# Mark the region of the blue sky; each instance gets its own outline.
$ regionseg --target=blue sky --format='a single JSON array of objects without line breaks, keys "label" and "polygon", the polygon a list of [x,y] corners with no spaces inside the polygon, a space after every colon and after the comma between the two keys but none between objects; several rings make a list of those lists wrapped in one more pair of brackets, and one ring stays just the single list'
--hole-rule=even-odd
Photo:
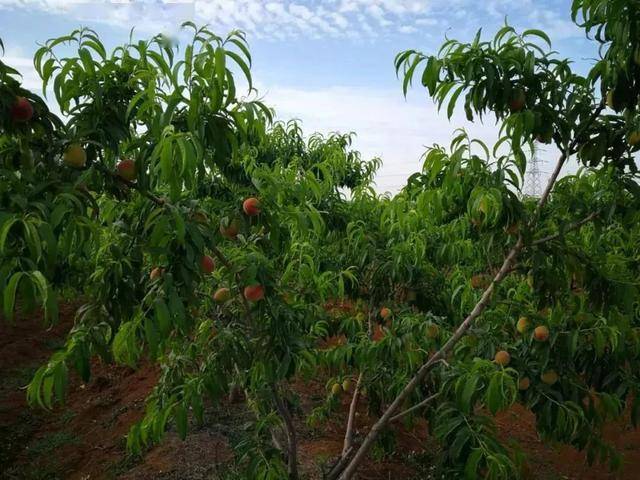
[{"label": "blue sky", "polygon": [[[496,127],[491,124],[470,124],[458,113],[450,121],[436,110],[421,88],[415,86],[405,100],[392,64],[395,53],[410,48],[434,53],[445,38],[470,39],[481,26],[486,37],[492,35],[506,19],[518,29],[539,28],[547,32],[560,56],[575,59],[577,71],[584,72],[597,52],[595,46],[570,19],[570,0],[293,0],[131,1],[84,2],[56,0],[0,0],[0,35],[6,46],[5,61],[25,72],[24,82],[29,88],[38,89],[39,82],[32,69],[30,59],[39,42],[64,34],[81,25],[95,29],[107,45],[112,47],[127,41],[131,27],[135,27],[134,36],[145,37],[161,32],[180,38],[178,27],[183,20],[192,20],[199,24],[208,23],[221,34],[238,27],[247,33],[254,61],[253,76],[260,93],[282,119],[297,118],[302,120],[305,132],[354,131],[357,135],[356,146],[365,157],[380,156],[384,164],[377,178],[379,191],[395,191],[407,176],[420,168],[420,156],[427,145],[448,143],[455,128],[463,126],[476,136],[492,143],[496,140]],[[554,151],[540,154],[547,161],[554,156]]]}]

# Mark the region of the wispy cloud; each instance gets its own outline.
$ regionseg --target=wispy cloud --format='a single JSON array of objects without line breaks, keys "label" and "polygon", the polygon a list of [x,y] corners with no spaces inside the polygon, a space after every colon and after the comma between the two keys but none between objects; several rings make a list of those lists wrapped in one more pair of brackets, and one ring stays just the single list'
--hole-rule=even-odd
[{"label": "wispy cloud", "polygon": [[130,29],[134,25],[141,31],[174,33],[178,24],[185,20],[193,20],[201,24],[207,23],[221,32],[239,28],[260,39],[324,38],[371,38],[425,32],[426,27],[440,27],[440,31],[450,27],[475,29],[478,23],[488,24],[499,23],[508,15],[509,21],[523,27],[544,28],[561,40],[580,35],[580,31],[566,18],[558,18],[559,3],[565,3],[563,10],[568,12],[569,0],[523,0],[516,2],[509,0],[489,0],[482,2],[475,0],[114,0],[106,1],[62,0],[0,0],[0,9],[31,9],[70,16],[79,21],[92,21]]},{"label": "wispy cloud", "polygon": [[399,28],[400,33],[404,33],[408,34],[417,32],[418,30],[417,28],[411,25],[404,25]]},{"label": "wispy cloud", "polygon": [[429,0],[319,0],[310,2],[306,0],[186,0],[143,1],[113,0],[104,2],[55,0],[0,0],[0,10],[14,8],[37,10],[55,14],[71,15],[75,20],[96,22],[129,28],[135,24],[140,31],[166,31],[185,20],[194,20],[199,23],[206,23],[221,30],[240,28],[258,38],[335,37],[372,37],[402,33],[410,27],[418,14],[423,15],[429,11]]},{"label": "wispy cloud", "polygon": [[[471,123],[466,119],[463,111],[457,110],[449,121],[443,112],[438,112],[435,104],[421,96],[412,96],[405,100],[396,89],[370,88],[335,86],[311,89],[300,87],[271,86],[262,84],[258,88],[265,93],[269,104],[275,108],[278,118],[284,120],[295,118],[301,120],[304,132],[318,132],[326,134],[332,132],[356,132],[354,147],[361,152],[364,158],[380,157],[385,161],[376,178],[377,190],[395,192],[404,185],[408,176],[422,169],[421,158],[427,147],[436,144],[448,146],[456,129],[463,126],[472,137],[480,139],[492,146],[498,139],[497,126],[490,120],[484,123]],[[542,155],[543,171],[555,152],[550,151]]]}]

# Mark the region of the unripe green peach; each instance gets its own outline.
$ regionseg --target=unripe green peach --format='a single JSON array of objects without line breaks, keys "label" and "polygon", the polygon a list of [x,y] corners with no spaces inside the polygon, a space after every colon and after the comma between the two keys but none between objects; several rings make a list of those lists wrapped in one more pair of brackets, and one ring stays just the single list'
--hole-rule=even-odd
[{"label": "unripe green peach", "polygon": [[524,317],[520,317],[518,321],[516,326],[517,330],[520,334],[523,334],[529,329],[530,323],[528,318],[523,316]]},{"label": "unripe green peach", "polygon": [[349,392],[351,388],[351,380],[347,378],[342,383],[342,390],[345,392]]},{"label": "unripe green peach", "polygon": [[559,379],[559,377],[555,370],[549,370],[541,374],[541,378],[542,382],[548,385],[552,385],[556,383]]},{"label": "unripe green peach", "polygon": [[231,293],[229,289],[230,288],[222,287],[218,289],[217,289],[213,295],[213,300],[217,303],[224,303],[228,301],[231,297]]}]

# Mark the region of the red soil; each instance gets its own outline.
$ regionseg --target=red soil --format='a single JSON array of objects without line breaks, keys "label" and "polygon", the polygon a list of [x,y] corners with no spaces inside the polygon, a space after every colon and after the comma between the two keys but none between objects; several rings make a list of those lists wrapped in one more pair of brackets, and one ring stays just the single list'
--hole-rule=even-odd
[{"label": "red soil", "polygon": [[[24,385],[33,369],[46,360],[54,347],[61,345],[65,334],[72,325],[73,306],[62,306],[60,323],[46,330],[37,315],[18,315],[13,326],[0,319],[0,397],[0,463],[5,470],[0,469],[0,478],[19,479],[39,478],[98,479],[217,478],[216,472],[233,457],[223,429],[195,427],[184,442],[169,432],[163,443],[149,450],[142,459],[127,458],[125,451],[125,436],[129,428],[144,413],[144,400],[155,384],[158,374],[156,367],[145,363],[135,370],[120,366],[107,365],[97,360],[92,361],[92,379],[85,385],[77,378],[72,379],[67,404],[51,412],[31,410],[26,407]],[[533,415],[519,405],[497,416],[497,424],[503,438],[516,440],[529,457],[527,478],[542,480],[561,479],[635,479],[640,468],[640,432],[622,424],[610,425],[605,435],[625,456],[625,469],[616,476],[602,466],[587,467],[584,454],[569,447],[543,444],[535,432]],[[342,412],[315,431],[299,422],[301,470],[311,478],[319,478],[320,465],[330,463],[340,451],[350,396],[342,394]],[[420,422],[413,430],[400,430],[397,450],[403,454],[367,462],[357,478],[364,479],[411,478],[417,473],[405,459],[411,452],[437,455],[437,446],[428,438],[426,425]],[[298,381],[292,386],[299,395],[305,411],[324,394],[324,384],[317,382],[305,383]],[[235,419],[235,428],[239,428],[238,418],[243,415],[243,405],[226,403],[218,407],[216,414]],[[362,438],[371,422],[364,410],[360,408],[356,421],[356,438]],[[327,340],[327,346],[341,341],[340,337]]]}]

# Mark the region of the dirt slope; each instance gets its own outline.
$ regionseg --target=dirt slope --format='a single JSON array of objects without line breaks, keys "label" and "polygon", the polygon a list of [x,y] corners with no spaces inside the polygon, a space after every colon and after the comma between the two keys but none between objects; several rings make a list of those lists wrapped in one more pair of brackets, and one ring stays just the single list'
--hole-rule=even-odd
[{"label": "dirt slope", "polygon": [[[125,435],[131,424],[143,415],[145,397],[152,389],[158,374],[156,367],[144,364],[137,370],[94,362],[92,379],[87,385],[73,378],[67,404],[53,412],[32,411],[26,407],[24,387],[37,367],[56,348],[62,345],[64,335],[72,325],[73,307],[65,304],[61,312],[61,323],[50,329],[44,329],[38,315],[19,315],[12,326],[0,318],[0,464],[0,478],[16,480],[55,479],[110,479],[119,478],[131,480],[162,479],[226,479],[232,454],[229,445],[248,418],[242,403],[225,403],[207,408],[205,424],[195,428],[184,442],[170,431],[164,443],[153,448],[141,458],[128,458],[125,453]],[[583,454],[567,447],[542,444],[535,433],[533,416],[518,405],[497,418],[499,430],[505,439],[516,439],[529,455],[528,478],[539,480],[572,479],[590,480],[619,478],[625,480],[637,479],[640,468],[640,432],[623,425],[611,425],[606,436],[625,454],[626,468],[618,477],[602,467],[587,467]],[[431,478],[429,465],[438,448],[428,439],[426,426],[422,424],[410,432],[402,432],[399,441],[399,455],[370,461],[360,475],[359,479]],[[300,457],[305,478],[318,478],[321,466],[331,460],[342,448],[343,414],[317,431],[300,423]],[[314,397],[322,395],[323,385],[297,382],[295,389],[301,396],[302,408],[306,410]],[[361,411],[356,421],[360,425],[367,424],[366,414]],[[345,412],[349,399],[343,398]]]}]

